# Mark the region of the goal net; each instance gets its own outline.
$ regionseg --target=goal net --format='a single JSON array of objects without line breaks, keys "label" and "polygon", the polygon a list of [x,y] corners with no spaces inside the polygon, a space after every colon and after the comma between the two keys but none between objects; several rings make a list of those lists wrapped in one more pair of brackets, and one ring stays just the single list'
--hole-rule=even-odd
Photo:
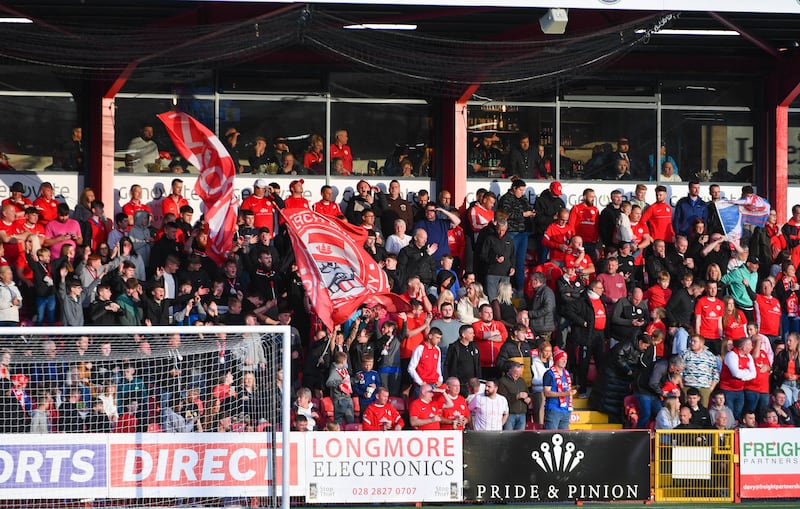
[{"label": "goal net", "polygon": [[200,326],[196,327],[84,328],[53,327],[0,329],[0,507],[90,507],[110,504],[130,507],[184,505],[202,507],[238,506],[253,507],[288,507],[290,471],[292,447],[282,447],[290,443],[291,329],[287,326]]}]

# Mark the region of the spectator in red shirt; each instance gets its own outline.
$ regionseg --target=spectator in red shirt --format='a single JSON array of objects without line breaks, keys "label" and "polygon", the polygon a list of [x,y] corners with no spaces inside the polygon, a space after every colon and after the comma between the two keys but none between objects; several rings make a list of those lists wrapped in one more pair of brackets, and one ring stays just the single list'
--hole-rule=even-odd
[{"label": "spectator in red shirt", "polygon": [[274,237],[274,233],[277,225],[277,205],[271,194],[267,195],[268,184],[265,179],[257,179],[254,183],[253,193],[242,202],[240,209],[245,210],[251,210],[254,214],[255,219],[253,224],[257,228],[269,228],[271,237]]},{"label": "spectator in red shirt", "polygon": [[398,431],[403,429],[404,425],[404,421],[398,412],[392,405],[388,403],[389,397],[389,390],[384,387],[377,387],[375,394],[375,401],[362,411],[362,430],[367,431],[388,431],[393,430]]},{"label": "spectator in red shirt", "polygon": [[458,377],[451,377],[446,380],[446,387],[444,392],[436,394],[435,401],[441,405],[442,413],[441,426],[454,429],[463,430],[470,419],[470,414],[466,400],[461,394],[461,385]]},{"label": "spectator in red shirt", "polygon": [[311,208],[309,202],[303,195],[304,191],[303,188],[304,180],[302,179],[291,181],[289,187],[291,196],[285,199],[285,208],[304,208],[310,210]]},{"label": "spectator in red shirt", "polygon": [[[129,189],[131,200],[122,207],[122,212],[128,216],[128,223],[132,226],[135,213],[140,210],[145,210],[152,216],[152,211],[149,206],[141,201],[142,195],[142,189],[140,185],[134,184]],[[55,217],[51,218],[55,220]]]},{"label": "spectator in red shirt", "polygon": [[641,221],[647,225],[653,239],[660,239],[666,242],[674,242],[675,234],[672,223],[673,208],[667,201],[667,190],[665,186],[660,185],[655,188],[656,198],[656,202],[648,207],[643,213]]},{"label": "spectator in red shirt", "polygon": [[163,198],[162,203],[162,218],[171,212],[175,217],[179,217],[180,213],[180,208],[185,205],[188,205],[188,201],[183,197],[183,180],[176,178],[171,181],[171,194]]},{"label": "spectator in red shirt", "polygon": [[343,129],[335,131],[335,141],[330,146],[330,156],[332,160],[340,159],[346,171],[350,174],[353,170],[353,158],[351,150],[347,144],[348,140],[348,131]]},{"label": "spectator in red shirt", "polygon": [[569,217],[569,222],[574,230],[575,234],[580,235],[583,239],[586,251],[592,259],[596,259],[596,248],[599,237],[599,211],[595,205],[595,190],[588,188],[583,191],[583,201],[577,204],[570,210]]},{"label": "spectator in red shirt", "polygon": [[499,352],[503,344],[508,337],[508,333],[505,326],[502,322],[493,319],[493,310],[491,305],[487,303],[480,306],[479,311],[480,315],[480,319],[472,324],[475,334],[475,342],[479,350],[479,356],[484,376],[488,378],[498,378],[500,367],[495,366],[496,360]]},{"label": "spectator in red shirt", "polygon": [[415,429],[420,430],[439,430],[441,421],[441,406],[433,401],[434,388],[427,384],[420,387],[419,394],[419,398],[413,401],[409,408],[409,417],[411,426]]},{"label": "spectator in red shirt", "polygon": [[313,207],[313,210],[318,213],[326,216],[333,217],[342,218],[343,214],[338,204],[333,201],[333,188],[329,185],[324,185],[321,189],[321,200],[315,203]]},{"label": "spectator in red shirt", "polygon": [[780,332],[782,313],[780,300],[773,295],[775,283],[771,278],[767,278],[760,283],[761,292],[756,295],[755,304],[755,318],[760,332],[769,338],[770,342],[776,341],[780,337]]},{"label": "spectator in red shirt", "polygon": [[715,355],[719,355],[721,348],[720,341],[722,334],[722,317],[724,309],[721,299],[717,298],[718,282],[713,280],[706,281],[706,290],[705,295],[699,298],[695,306],[695,330],[706,339],[706,345]]},{"label": "spectator in red shirt", "polygon": [[57,215],[57,206],[59,202],[54,197],[54,192],[52,184],[48,182],[43,182],[40,187],[40,195],[32,204],[40,211],[39,218],[39,223],[44,226],[50,221],[56,219]]},{"label": "spectator in red shirt", "polygon": [[570,241],[575,234],[575,230],[572,225],[568,223],[570,215],[566,208],[562,208],[557,215],[557,219],[546,228],[542,241],[542,243],[549,251],[549,260],[560,267],[563,267]]},{"label": "spectator in red shirt", "polygon": [[27,198],[22,195],[25,191],[24,185],[18,181],[13,183],[10,189],[10,196],[2,201],[0,205],[4,206],[10,204],[14,206],[16,219],[20,219],[24,218],[26,208],[32,205],[32,202]]},{"label": "spectator in red shirt", "polygon": [[644,300],[647,300],[648,309],[665,308],[673,292],[669,288],[671,277],[667,271],[660,271],[657,276],[657,282],[645,291],[644,296]]}]

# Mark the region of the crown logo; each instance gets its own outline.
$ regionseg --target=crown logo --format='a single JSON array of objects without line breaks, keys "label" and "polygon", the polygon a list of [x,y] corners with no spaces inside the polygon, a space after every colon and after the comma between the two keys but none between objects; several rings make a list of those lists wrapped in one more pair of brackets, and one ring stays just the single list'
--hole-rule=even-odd
[{"label": "crown logo", "polygon": [[560,434],[553,434],[550,443],[544,442],[540,445],[539,450],[534,450],[531,454],[532,458],[544,472],[555,472],[568,473],[574,470],[584,457],[584,451],[575,451],[576,447],[573,442],[568,442],[564,445],[564,437]]},{"label": "crown logo", "polygon": [[332,248],[327,244],[319,244],[315,247],[318,253],[327,255],[332,253]]}]

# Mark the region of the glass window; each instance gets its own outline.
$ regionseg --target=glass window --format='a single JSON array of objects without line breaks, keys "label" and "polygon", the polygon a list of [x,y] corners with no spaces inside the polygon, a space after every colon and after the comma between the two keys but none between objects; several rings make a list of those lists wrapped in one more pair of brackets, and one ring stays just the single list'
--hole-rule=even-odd
[{"label": "glass window", "polygon": [[348,131],[348,144],[351,148],[353,159],[353,173],[359,174],[382,173],[391,176],[402,176],[401,160],[408,159],[411,163],[410,176],[432,176],[434,172],[432,156],[432,118],[429,105],[422,103],[385,102],[381,104],[368,102],[332,102],[331,107],[331,137],[338,130],[343,129]]},{"label": "glass window", "polygon": [[469,150],[468,159],[468,176],[478,178],[494,178],[502,175],[519,177],[523,179],[545,178],[555,175],[555,163],[553,158],[556,153],[555,138],[555,108],[547,106],[533,106],[499,103],[469,104],[467,121]]},{"label": "glass window", "polygon": [[5,121],[0,124],[0,152],[5,156],[0,158],[0,169],[33,170],[40,170],[52,168],[79,170],[77,158],[71,162],[65,161],[70,149],[72,130],[78,123],[75,103],[71,96],[34,96],[0,95],[0,111]]},{"label": "glass window", "polygon": [[[156,115],[175,109],[186,112],[210,128],[214,128],[214,102],[209,99],[200,99],[191,97],[179,98],[176,106],[173,106],[173,97],[152,98],[130,97],[121,96],[116,98],[115,135],[115,168],[119,171],[142,173],[174,172],[175,166],[170,167],[171,162],[180,163],[180,157],[163,125]],[[145,123],[152,126],[152,140],[156,146],[151,148],[143,147],[141,139],[137,140]],[[166,152],[170,154],[170,158],[160,158],[159,152]],[[182,164],[181,168],[187,171],[197,171],[186,167]]]},{"label": "glass window", "polygon": [[753,126],[751,113],[744,111],[725,111],[709,109],[689,109],[677,110],[665,109],[662,113],[662,137],[667,149],[667,153],[678,165],[677,171],[684,181],[692,180],[722,182],[753,182]]},{"label": "glass window", "polygon": [[[279,169],[273,165],[280,157],[277,152],[288,150],[294,155],[297,168],[301,167],[313,135],[324,136],[325,130],[325,102],[305,101],[296,97],[286,97],[279,100],[263,100],[220,99],[219,124],[223,136],[227,129],[234,127],[242,134],[238,137],[240,160],[246,171],[274,173]],[[314,174],[324,174],[325,166],[324,161],[312,168]],[[267,155],[261,154],[261,147],[257,145],[257,138],[265,138]],[[274,144],[278,138],[285,138],[286,147],[278,147]]]},{"label": "glass window", "polygon": [[[560,178],[565,179],[588,179],[652,180],[656,177],[651,156],[656,147],[656,109],[641,109],[614,107],[589,107],[566,104],[561,107],[560,120],[560,131],[561,143],[564,147],[564,156],[562,160]],[[616,163],[621,159],[625,159],[627,163]]]},{"label": "glass window", "polygon": [[713,106],[739,106],[751,104],[754,92],[752,83],[745,81],[718,82],[698,81],[664,81],[660,88],[662,105],[688,105],[708,107]]}]

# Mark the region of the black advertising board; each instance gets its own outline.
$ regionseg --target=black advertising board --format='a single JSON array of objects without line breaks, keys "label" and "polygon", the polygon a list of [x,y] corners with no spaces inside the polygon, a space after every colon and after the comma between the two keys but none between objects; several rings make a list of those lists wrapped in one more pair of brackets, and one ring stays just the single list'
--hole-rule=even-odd
[{"label": "black advertising board", "polygon": [[464,494],[466,500],[513,502],[544,501],[570,501],[645,500],[650,498],[650,439],[648,431],[592,432],[581,431],[565,432],[466,432],[464,442]]}]

